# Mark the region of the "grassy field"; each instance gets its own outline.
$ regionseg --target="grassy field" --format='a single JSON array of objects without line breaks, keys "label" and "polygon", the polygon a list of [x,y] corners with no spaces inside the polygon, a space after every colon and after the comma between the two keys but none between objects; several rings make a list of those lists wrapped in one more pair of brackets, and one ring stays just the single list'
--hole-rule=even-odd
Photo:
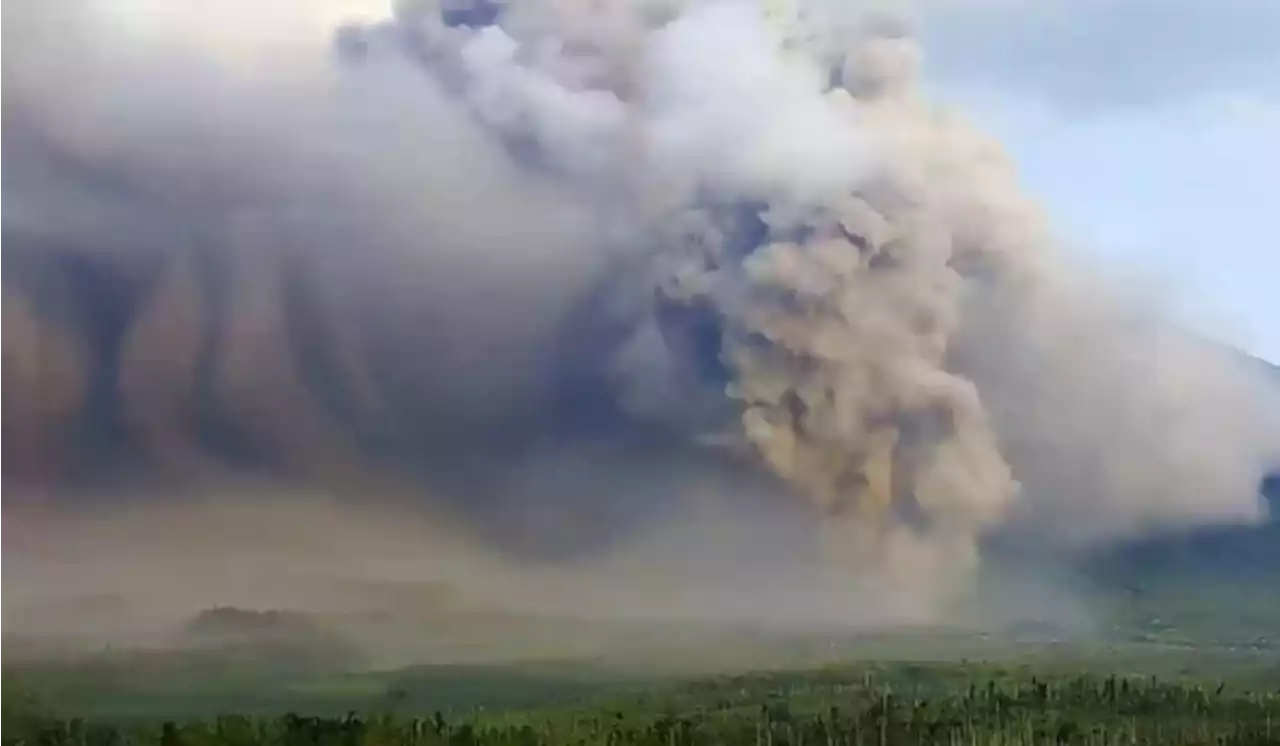
[{"label": "grassy field", "polygon": [[[383,670],[343,671],[340,666],[299,665],[246,650],[105,651],[95,656],[4,665],[4,743],[8,744],[389,744],[795,744],[1255,744],[1280,743],[1280,653],[1268,647],[1148,641],[1138,629],[1126,637],[1055,643],[981,634],[889,633],[837,639],[777,638],[656,649],[644,660],[542,660],[489,665],[424,665]],[[823,657],[850,662],[815,665]]]},{"label": "grassy field", "polygon": [[[1264,671],[1223,667],[1226,677],[1210,678],[1198,672],[1168,679],[1134,673],[1116,676],[1090,672],[1085,660],[1024,664],[886,662],[701,677],[628,677],[586,664],[550,664],[477,667],[435,666],[304,679],[243,678],[164,692],[137,686],[131,691],[96,690],[84,680],[60,690],[10,672],[4,684],[4,741],[13,744],[376,744],[490,743],[499,744],[843,744],[1220,743],[1249,744],[1280,743],[1280,698]],[[65,670],[64,685],[78,676]]]},{"label": "grassy field", "polygon": [[[1016,625],[997,630],[928,630],[849,634],[694,628],[597,631],[609,654],[557,656],[544,651],[497,663],[376,667],[352,664],[346,648],[325,635],[307,633],[257,642],[158,649],[108,649],[62,657],[5,659],[3,743],[72,745],[297,744],[754,744],[758,746],[861,744],[1280,744],[1280,590],[1264,583],[1243,587],[1220,583],[1162,585],[1150,582],[1094,599],[1097,626],[1086,634],[1062,635],[1052,627]],[[633,641],[634,647],[612,646],[610,634]]]}]

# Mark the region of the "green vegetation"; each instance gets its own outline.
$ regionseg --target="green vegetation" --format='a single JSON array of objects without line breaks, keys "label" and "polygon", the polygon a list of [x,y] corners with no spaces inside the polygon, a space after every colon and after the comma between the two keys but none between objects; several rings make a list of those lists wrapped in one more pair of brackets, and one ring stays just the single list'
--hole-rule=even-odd
[{"label": "green vegetation", "polygon": [[[1058,672],[1040,676],[1027,667],[899,663],[661,681],[607,679],[575,667],[427,667],[316,680],[310,688],[286,687],[257,704],[280,707],[275,714],[213,714],[172,719],[138,709],[78,719],[12,678],[5,682],[4,743],[9,744],[162,744],[168,746],[215,744],[625,744],[768,744],[772,746],[851,744],[1280,744],[1280,696],[1228,681],[1212,682]],[[279,715],[290,704],[299,705],[294,714]],[[361,705],[343,715],[342,703]]]},{"label": "green vegetation", "polygon": [[[752,746],[1114,744],[1280,744],[1280,649],[1274,641],[1280,620],[1280,598],[1271,584],[1126,582],[1118,577],[1108,593],[1092,596],[1096,625],[1074,634],[1064,625],[1019,624],[983,632],[948,629],[848,633],[657,625],[603,629],[566,624],[565,634],[598,635],[605,655],[530,644],[534,634],[516,638],[524,654],[499,664],[433,665],[377,669],[322,621],[291,613],[215,609],[199,615],[182,631],[181,644],[147,650],[118,649],[6,661],[3,682],[3,741],[14,746],[146,746],[262,745],[561,744],[588,746],[748,744]],[[471,631],[473,617],[442,617],[423,632],[442,645],[452,633]],[[503,631],[543,630],[551,619],[524,627],[514,618]]]}]

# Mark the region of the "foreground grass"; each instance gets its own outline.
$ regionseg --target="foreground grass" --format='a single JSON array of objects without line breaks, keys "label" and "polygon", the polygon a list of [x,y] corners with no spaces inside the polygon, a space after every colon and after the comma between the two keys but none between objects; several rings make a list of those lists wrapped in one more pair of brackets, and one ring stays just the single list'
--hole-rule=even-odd
[{"label": "foreground grass", "polygon": [[[1232,597],[1219,604],[1207,592],[1176,607],[1145,591],[1140,598],[1120,598],[1130,618],[1114,633],[1066,641],[1037,630],[990,635],[940,632],[863,634],[851,637],[751,635],[675,636],[650,650],[609,658],[480,665],[432,665],[352,672],[325,648],[300,651],[276,646],[188,650],[114,651],[5,665],[3,735],[5,745],[155,746],[350,744],[569,744],[585,746],[752,744],[756,746],[1111,744],[1280,744],[1280,650],[1270,640],[1277,612],[1272,596],[1260,593],[1252,606]],[[1256,608],[1265,621],[1239,612]],[[1243,618],[1239,629],[1222,621]],[[839,659],[860,664],[822,665]]]},{"label": "foreground grass", "polygon": [[[22,697],[19,687],[5,687],[4,740],[5,744],[155,744],[166,746],[213,744],[597,744],[755,744],[773,746],[855,744],[1280,744],[1280,696],[1239,683],[1057,673],[1037,674],[1026,668],[952,664],[882,664],[878,665],[723,676],[676,682],[591,682],[584,676],[553,675],[495,668],[484,672],[451,667],[416,669],[385,679],[393,688],[374,699],[350,681],[329,680],[320,692],[333,699],[367,703],[347,714],[244,714],[178,718],[147,716],[79,718],[52,702]],[[431,693],[451,694],[455,707],[429,705]],[[460,706],[465,702],[524,701],[521,706]]]}]

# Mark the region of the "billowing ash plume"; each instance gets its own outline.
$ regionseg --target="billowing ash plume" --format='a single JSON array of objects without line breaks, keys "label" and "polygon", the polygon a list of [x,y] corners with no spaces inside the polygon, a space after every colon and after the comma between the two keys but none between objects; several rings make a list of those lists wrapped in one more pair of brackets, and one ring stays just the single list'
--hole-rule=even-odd
[{"label": "billowing ash plume", "polygon": [[[481,472],[568,421],[635,434],[625,448],[668,455],[709,428],[724,430],[822,515],[835,566],[925,590],[956,587],[986,534],[1016,526],[1061,541],[1125,535],[1165,524],[1257,518],[1257,480],[1280,451],[1276,398],[1249,369],[1178,331],[1152,303],[1061,255],[1000,148],[924,98],[918,84],[919,48],[903,15],[835,2],[418,2],[354,21],[325,5],[232,6],[216,24],[201,16],[130,13],[136,3],[34,4],[14,16],[28,33],[6,74],[5,151],[19,162],[6,182],[5,234],[23,245],[21,279],[6,283],[6,352],[41,338],[51,367],[84,371],[56,384],[64,399],[22,413],[49,443],[70,412],[90,410],[158,449],[268,453],[290,469],[367,457],[414,464],[437,477],[471,458]],[[42,278],[115,277],[118,322],[94,312],[96,332],[12,301],[79,292],[41,289]],[[89,340],[81,350],[48,324]]]}]

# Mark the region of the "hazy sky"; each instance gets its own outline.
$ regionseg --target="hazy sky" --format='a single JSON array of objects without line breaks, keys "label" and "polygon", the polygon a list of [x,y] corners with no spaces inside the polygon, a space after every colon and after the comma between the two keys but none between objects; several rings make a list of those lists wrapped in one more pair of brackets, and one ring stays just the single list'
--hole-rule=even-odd
[{"label": "hazy sky", "polygon": [[1175,290],[1182,313],[1203,329],[1280,363],[1280,238],[1275,227],[1280,213],[1280,0],[932,0],[938,6],[926,18],[929,82],[943,98],[964,104],[971,116],[1002,139],[1017,161],[1028,189],[1043,200],[1062,236],[1084,249],[1156,278]]}]

